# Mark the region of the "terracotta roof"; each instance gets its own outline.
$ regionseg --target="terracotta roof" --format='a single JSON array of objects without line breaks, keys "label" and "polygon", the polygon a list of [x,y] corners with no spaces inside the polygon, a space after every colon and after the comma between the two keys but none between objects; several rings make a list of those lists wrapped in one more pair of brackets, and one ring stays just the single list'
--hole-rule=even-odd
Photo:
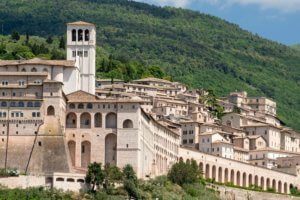
[{"label": "terracotta roof", "polygon": [[25,60],[0,60],[0,66],[12,66],[29,65],[39,65],[56,66],[73,67],[75,67],[75,61],[63,60],[45,60],[38,58],[33,58],[35,59]]},{"label": "terracotta roof", "polygon": [[170,83],[168,84],[173,83],[167,80],[157,78],[151,77],[147,77],[149,78],[138,79],[140,80],[135,80],[132,82],[155,82]]},{"label": "terracotta roof", "polygon": [[97,101],[99,98],[96,96],[91,94],[84,91],[80,91],[82,90],[78,91],[68,94],[67,97],[68,101],[73,102],[90,102]]},{"label": "terracotta roof", "polygon": [[109,98],[103,99],[89,93],[80,90],[67,95],[68,102],[71,103],[71,102],[76,103],[85,102],[98,103],[96,102],[101,103],[105,102],[108,103],[140,103],[147,102],[139,98],[139,99],[132,97],[134,98]]},{"label": "terracotta roof", "polygon": [[235,147],[233,147],[235,151],[238,151],[249,152],[249,150],[242,148],[234,146]]},{"label": "terracotta roof", "polygon": [[96,81],[109,82],[113,82],[117,81],[115,82],[120,82],[120,81],[124,82],[124,80],[118,79],[113,79],[114,80],[112,81],[112,79],[97,79]]},{"label": "terracotta roof", "polygon": [[82,25],[95,26],[94,24],[82,21],[77,21],[75,22],[71,22],[66,24],[69,25],[78,25],[78,26]]},{"label": "terracotta roof", "polygon": [[227,141],[217,140],[211,143],[214,144],[220,144],[221,143],[226,144],[233,145],[233,144]]}]

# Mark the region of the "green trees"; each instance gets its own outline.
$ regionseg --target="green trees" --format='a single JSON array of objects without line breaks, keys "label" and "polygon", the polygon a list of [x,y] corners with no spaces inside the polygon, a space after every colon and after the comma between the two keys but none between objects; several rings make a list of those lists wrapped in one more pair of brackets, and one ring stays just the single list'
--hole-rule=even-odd
[{"label": "green trees", "polygon": [[88,171],[85,179],[87,183],[91,185],[91,191],[94,192],[95,192],[96,188],[97,185],[98,187],[103,184],[103,183],[105,176],[104,172],[102,168],[102,164],[100,163],[96,163],[94,162],[88,166]]},{"label": "green trees", "polygon": [[200,99],[200,103],[201,103],[207,106],[214,116],[218,118],[219,120],[224,114],[224,108],[218,104],[217,98],[213,90],[208,90],[206,95],[201,98],[203,99]]},{"label": "green trees", "polygon": [[168,179],[172,181],[172,182],[182,186],[182,185],[186,184],[195,183],[201,179],[202,177],[202,172],[195,160],[184,162],[181,159],[178,163],[174,164],[168,173]]},{"label": "green trees", "polygon": [[11,35],[11,37],[12,39],[17,41],[20,40],[20,36],[19,32],[15,31],[13,31]]}]

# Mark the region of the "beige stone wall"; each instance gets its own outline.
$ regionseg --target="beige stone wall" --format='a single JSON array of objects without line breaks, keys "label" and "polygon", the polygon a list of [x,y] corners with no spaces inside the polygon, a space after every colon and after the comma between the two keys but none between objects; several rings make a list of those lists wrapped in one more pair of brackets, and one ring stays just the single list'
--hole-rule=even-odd
[{"label": "beige stone wall", "polygon": [[259,167],[229,159],[226,159],[219,157],[203,153],[182,148],[180,148],[179,156],[184,160],[191,159],[196,160],[199,165],[203,170],[204,176],[207,178],[215,179],[218,182],[232,182],[236,185],[247,187],[250,185],[254,184],[261,187],[266,190],[268,188],[274,188],[277,192],[284,193],[289,193],[289,189],[290,185],[299,187],[300,180],[297,176],[276,171],[265,168]]}]

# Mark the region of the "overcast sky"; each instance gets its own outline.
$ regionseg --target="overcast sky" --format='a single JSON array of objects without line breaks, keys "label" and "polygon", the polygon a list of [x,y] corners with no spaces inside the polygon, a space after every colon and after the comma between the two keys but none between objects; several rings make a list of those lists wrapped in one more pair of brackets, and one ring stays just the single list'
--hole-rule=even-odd
[{"label": "overcast sky", "polygon": [[288,45],[293,44],[300,43],[300,0],[135,0],[138,1],[161,6],[167,6],[165,5],[191,9],[217,16],[237,24],[242,28],[258,34],[266,38],[280,42]]}]

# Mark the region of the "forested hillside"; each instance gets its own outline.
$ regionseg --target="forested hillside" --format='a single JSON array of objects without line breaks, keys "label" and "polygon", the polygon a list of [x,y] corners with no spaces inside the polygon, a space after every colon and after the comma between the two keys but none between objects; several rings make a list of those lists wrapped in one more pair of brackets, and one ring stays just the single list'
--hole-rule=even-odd
[{"label": "forested hillside", "polygon": [[296,44],[298,45],[293,45],[292,48],[293,48],[300,51],[300,44]]},{"label": "forested hillside", "polygon": [[[184,9],[168,8],[162,8],[141,3],[123,0],[13,0],[0,0],[0,29],[3,25],[3,34],[10,34],[13,30],[24,34],[45,36],[54,35],[62,36],[65,32],[65,23],[72,21],[82,20],[97,24],[97,35],[98,51],[97,65],[100,70],[102,58],[116,57],[137,62],[144,66],[160,66],[174,79],[185,83],[195,88],[214,89],[218,95],[225,95],[234,90],[247,90],[250,95],[268,96],[275,99],[278,103],[278,108],[279,117],[289,125],[300,130],[300,72],[300,52],[291,48],[259,37],[241,29],[237,26],[215,17]],[[114,75],[120,77],[120,71],[115,70]]]}]

